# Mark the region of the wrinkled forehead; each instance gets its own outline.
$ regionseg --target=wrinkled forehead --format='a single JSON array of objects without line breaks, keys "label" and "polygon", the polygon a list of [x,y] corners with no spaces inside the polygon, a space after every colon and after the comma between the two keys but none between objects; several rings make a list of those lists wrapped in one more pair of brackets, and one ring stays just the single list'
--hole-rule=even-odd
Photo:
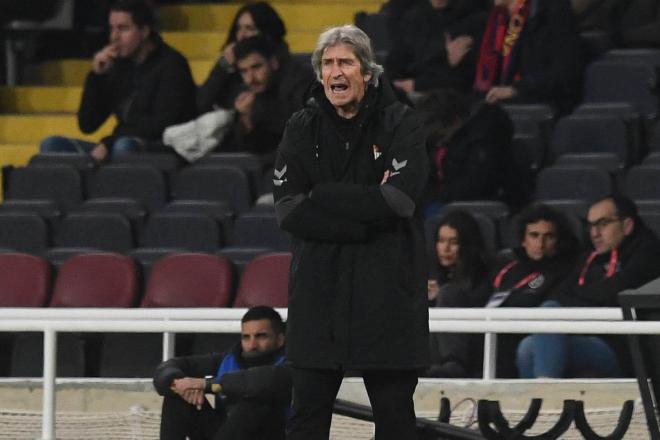
[{"label": "wrinkled forehead", "polygon": [[614,202],[610,199],[605,199],[591,206],[588,212],[587,220],[591,222],[596,221],[602,218],[609,218],[613,217],[617,215],[617,211]]},{"label": "wrinkled forehead", "polygon": [[321,56],[321,60],[338,59],[351,59],[356,60],[358,59],[353,46],[342,42],[338,42],[338,43],[328,46],[324,49]]}]

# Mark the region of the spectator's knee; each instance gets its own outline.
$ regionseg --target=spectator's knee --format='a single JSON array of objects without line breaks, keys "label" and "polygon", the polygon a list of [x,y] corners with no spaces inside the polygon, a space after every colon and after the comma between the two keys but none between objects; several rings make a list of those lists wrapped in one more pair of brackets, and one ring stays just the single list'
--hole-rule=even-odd
[{"label": "spectator's knee", "polygon": [[61,136],[49,136],[42,140],[39,148],[40,152],[45,153],[75,151],[75,147],[71,143],[71,142],[68,138]]},{"label": "spectator's knee", "polygon": [[127,136],[123,136],[116,139],[112,146],[112,158],[128,154],[133,153],[139,150],[140,144],[137,138]]}]

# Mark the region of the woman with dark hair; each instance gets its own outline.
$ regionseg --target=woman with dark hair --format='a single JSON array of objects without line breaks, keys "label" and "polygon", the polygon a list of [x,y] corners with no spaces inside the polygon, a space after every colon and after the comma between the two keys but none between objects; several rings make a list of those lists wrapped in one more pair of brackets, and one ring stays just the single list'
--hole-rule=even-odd
[{"label": "woman with dark hair", "polygon": [[[437,280],[429,280],[428,298],[432,307],[481,307],[485,304],[484,299],[479,298],[473,293],[486,276],[488,260],[483,238],[478,223],[471,214],[460,210],[448,212],[441,220],[438,226],[435,247],[437,274]],[[431,334],[431,365],[425,375],[432,377],[475,377],[479,375],[482,353],[480,346],[482,337],[472,334],[437,334]]]},{"label": "woman with dark hair", "polygon": [[268,2],[247,3],[239,9],[233,21],[227,38],[223,46],[221,55],[203,85],[199,87],[197,97],[197,109],[200,114],[210,111],[217,107],[228,108],[233,108],[235,98],[244,86],[240,75],[235,68],[234,46],[238,42],[252,36],[259,35],[266,37],[275,49],[275,53],[280,66],[280,74],[283,79],[288,77],[288,70],[294,62],[291,58],[287,44],[284,40],[286,33],[286,28],[281,18]]}]

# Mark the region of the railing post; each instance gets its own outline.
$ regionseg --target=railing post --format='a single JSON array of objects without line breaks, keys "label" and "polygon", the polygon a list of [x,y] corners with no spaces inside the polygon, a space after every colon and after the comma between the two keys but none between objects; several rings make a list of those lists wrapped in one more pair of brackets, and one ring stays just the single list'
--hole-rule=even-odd
[{"label": "railing post", "polygon": [[164,332],[163,335],[162,345],[163,347],[162,358],[162,362],[174,357],[175,352],[175,338],[176,334],[171,332]]},{"label": "railing post", "polygon": [[43,379],[42,440],[55,440],[55,408],[56,404],[55,381],[56,369],[57,347],[57,334],[55,330],[48,327],[44,329],[44,340]]},{"label": "railing post", "polygon": [[495,378],[496,374],[497,343],[497,333],[484,333],[484,347],[483,370],[483,380],[491,380]]}]

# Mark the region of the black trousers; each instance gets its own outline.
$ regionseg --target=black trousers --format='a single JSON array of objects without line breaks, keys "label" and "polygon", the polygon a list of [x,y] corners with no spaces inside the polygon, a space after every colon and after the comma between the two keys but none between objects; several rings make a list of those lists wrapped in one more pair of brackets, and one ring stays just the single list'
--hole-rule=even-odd
[{"label": "black trousers", "polygon": [[[416,418],[414,410],[413,396],[418,380],[417,370],[365,370],[362,374],[373,412],[376,430],[375,440],[417,440],[415,424]],[[290,420],[287,440],[328,440],[329,436],[333,405],[344,375],[342,370],[292,368],[293,388],[293,414]]]},{"label": "black trousers", "polygon": [[191,440],[285,440],[285,415],[283,407],[254,402],[242,401],[232,405],[227,413],[213,409],[206,400],[200,411],[179,397],[166,396],[163,401],[161,419],[160,440],[185,440],[187,435]]}]

